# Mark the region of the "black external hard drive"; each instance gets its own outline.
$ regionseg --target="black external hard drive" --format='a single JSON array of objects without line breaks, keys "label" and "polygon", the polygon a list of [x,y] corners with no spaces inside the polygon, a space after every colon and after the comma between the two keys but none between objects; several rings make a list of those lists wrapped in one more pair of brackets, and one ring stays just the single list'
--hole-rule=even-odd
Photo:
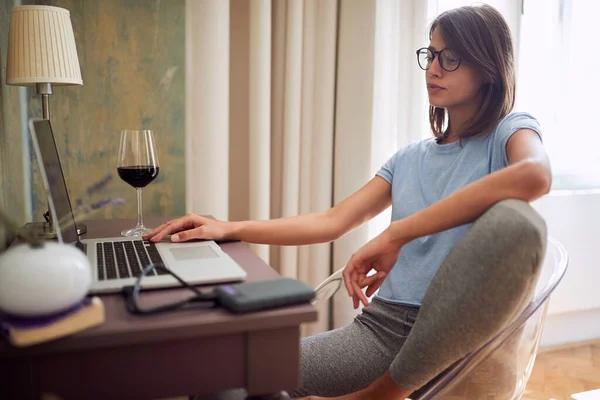
[{"label": "black external hard drive", "polygon": [[239,313],[269,309],[281,306],[305,303],[309,303],[315,296],[315,290],[299,280],[288,278],[282,278],[273,280],[245,283],[220,285],[214,289],[219,305],[228,310],[235,313]]}]

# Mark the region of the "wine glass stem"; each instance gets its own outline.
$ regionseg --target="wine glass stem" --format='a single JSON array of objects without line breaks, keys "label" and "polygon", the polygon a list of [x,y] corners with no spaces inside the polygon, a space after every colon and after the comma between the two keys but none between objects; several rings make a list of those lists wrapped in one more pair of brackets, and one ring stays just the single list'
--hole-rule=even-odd
[{"label": "wine glass stem", "polygon": [[137,228],[142,228],[144,227],[142,217],[142,188],[136,188],[137,195],[138,215],[138,220],[136,229]]}]

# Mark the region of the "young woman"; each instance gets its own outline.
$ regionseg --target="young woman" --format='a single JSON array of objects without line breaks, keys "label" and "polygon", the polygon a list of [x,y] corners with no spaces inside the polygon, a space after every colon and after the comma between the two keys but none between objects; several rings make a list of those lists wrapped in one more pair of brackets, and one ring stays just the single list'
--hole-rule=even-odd
[{"label": "young woman", "polygon": [[[365,306],[361,314],[348,326],[304,339],[301,345],[301,387],[294,396],[341,396],[345,399],[399,399],[408,396],[418,384],[396,374],[394,360],[409,333],[429,284],[445,257],[474,221],[493,205],[505,199],[534,200],[548,192],[551,184],[551,173],[548,159],[541,142],[539,125],[533,117],[524,113],[511,113],[515,97],[515,73],[513,48],[509,28],[501,15],[491,6],[462,7],[443,13],[431,24],[429,46],[417,50],[418,65],[425,71],[430,107],[430,124],[434,137],[411,144],[399,150],[364,187],[326,212],[265,221],[226,222],[212,220],[190,214],[158,227],[144,238],[157,242],[170,233],[172,242],[194,239],[238,239],[246,242],[279,245],[302,245],[332,241],[364,223],[392,205],[392,222],[387,229],[356,252],[347,264],[344,275],[347,292],[353,297],[355,309],[361,301]],[[369,305],[367,298],[379,290]],[[373,268],[378,272],[374,275],[366,277]]]}]

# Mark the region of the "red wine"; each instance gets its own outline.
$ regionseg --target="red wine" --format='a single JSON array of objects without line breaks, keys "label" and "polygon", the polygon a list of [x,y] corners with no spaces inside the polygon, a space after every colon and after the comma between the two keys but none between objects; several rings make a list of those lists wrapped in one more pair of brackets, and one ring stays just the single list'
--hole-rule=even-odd
[{"label": "red wine", "polygon": [[119,177],[124,181],[135,188],[142,188],[146,186],[154,180],[157,176],[159,172],[159,166],[128,166],[126,167],[118,167],[117,169]]}]

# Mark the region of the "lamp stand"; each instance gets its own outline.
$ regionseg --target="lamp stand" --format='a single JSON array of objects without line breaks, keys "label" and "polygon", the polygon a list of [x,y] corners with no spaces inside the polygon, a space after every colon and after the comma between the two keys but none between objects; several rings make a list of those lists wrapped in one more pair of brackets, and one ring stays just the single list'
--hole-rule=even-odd
[{"label": "lamp stand", "polygon": [[[53,239],[58,238],[52,217],[52,213],[48,212],[44,214],[48,216],[47,222],[33,222],[25,224],[25,228],[35,236],[44,239]],[[53,92],[51,83],[36,83],[36,90],[37,94],[41,95],[42,101],[42,115],[43,119],[50,120],[49,97]],[[79,223],[81,224],[76,224],[78,235],[86,234],[87,229],[86,225]],[[50,208],[48,205],[48,211]]]},{"label": "lamp stand", "polygon": [[52,83],[36,83],[36,88],[37,94],[41,95],[42,101],[42,115],[43,119],[50,120],[49,100],[49,96],[53,94],[52,87]]}]

